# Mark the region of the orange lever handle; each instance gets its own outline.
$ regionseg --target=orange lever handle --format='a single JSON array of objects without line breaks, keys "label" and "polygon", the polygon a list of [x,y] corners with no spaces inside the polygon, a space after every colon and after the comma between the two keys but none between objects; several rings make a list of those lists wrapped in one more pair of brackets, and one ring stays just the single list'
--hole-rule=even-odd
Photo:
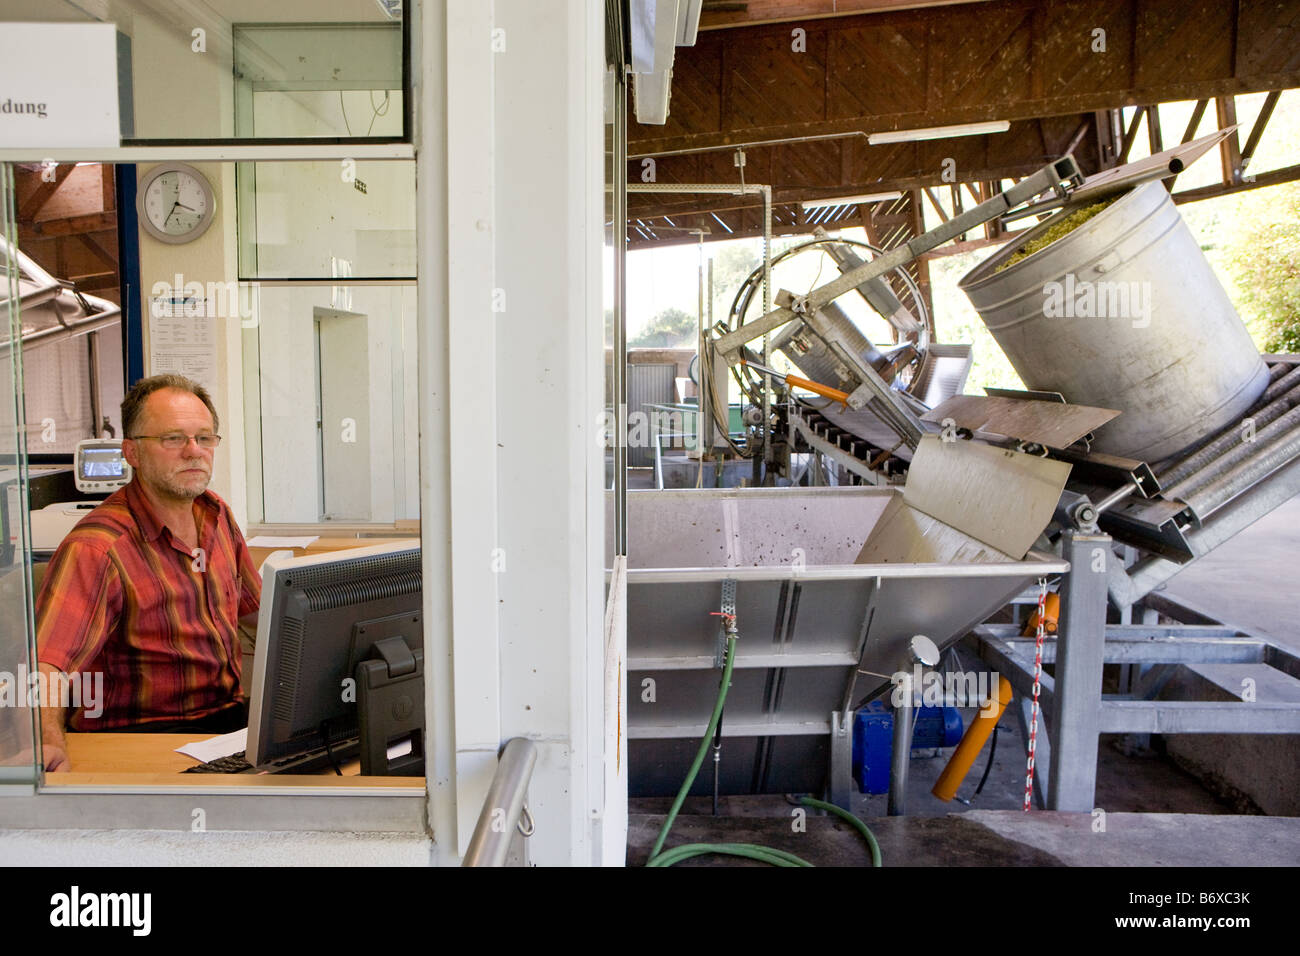
[{"label": "orange lever handle", "polygon": [[822,396],[839,402],[845,405],[848,403],[849,395],[841,390],[793,375],[788,375],[784,378],[789,385],[804,388]]}]

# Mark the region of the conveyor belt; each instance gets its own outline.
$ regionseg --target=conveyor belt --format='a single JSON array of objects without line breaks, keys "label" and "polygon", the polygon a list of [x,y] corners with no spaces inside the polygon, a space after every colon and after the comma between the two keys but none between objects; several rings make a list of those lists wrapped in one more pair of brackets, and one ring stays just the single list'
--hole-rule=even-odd
[{"label": "conveyor belt", "polygon": [[1300,359],[1266,356],[1271,381],[1260,400],[1239,420],[1180,456],[1151,466],[1160,485],[1158,493],[1148,498],[1131,498],[1101,515],[1101,528],[1121,540],[1184,563],[1206,552],[1204,537],[1199,547],[1193,540],[1197,532],[1213,521],[1215,514],[1237,501],[1239,514],[1257,511],[1252,521],[1276,507],[1275,495],[1263,496],[1254,505],[1248,500],[1271,475],[1300,458]]}]

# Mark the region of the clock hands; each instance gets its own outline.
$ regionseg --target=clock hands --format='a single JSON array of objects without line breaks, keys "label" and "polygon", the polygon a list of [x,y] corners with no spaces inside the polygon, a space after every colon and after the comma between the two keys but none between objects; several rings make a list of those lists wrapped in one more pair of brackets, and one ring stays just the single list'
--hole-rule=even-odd
[{"label": "clock hands", "polygon": [[175,215],[178,207],[192,213],[196,211],[188,206],[176,200],[164,221],[163,228],[165,231],[173,215]]}]

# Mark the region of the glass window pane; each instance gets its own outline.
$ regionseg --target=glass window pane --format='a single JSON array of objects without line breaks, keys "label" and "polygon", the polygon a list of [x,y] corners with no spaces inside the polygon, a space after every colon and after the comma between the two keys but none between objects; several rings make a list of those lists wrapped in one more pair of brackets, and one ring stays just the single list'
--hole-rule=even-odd
[{"label": "glass window pane", "polygon": [[240,273],[243,279],[300,278],[415,278],[415,169],[413,161],[355,161],[307,162],[240,163],[238,174]]},{"label": "glass window pane", "polygon": [[27,677],[33,664],[31,652],[30,557],[26,527],[27,499],[25,438],[22,426],[22,357],[21,346],[20,295],[17,256],[10,253],[16,231],[14,226],[12,167],[0,163],[0,382],[0,552],[0,783],[32,782],[35,778],[33,715],[27,705]]},{"label": "glass window pane", "polygon": [[[15,22],[111,22],[117,26],[118,87],[122,139],[130,141],[293,139],[405,137],[404,29],[402,0],[276,0],[213,0],[160,3],[155,0],[98,0],[88,3],[53,3],[48,0],[10,0],[0,5],[0,20]],[[51,50],[51,56],[74,56],[73,50]]]},{"label": "glass window pane", "polygon": [[243,137],[354,137],[377,136],[399,137],[403,134],[402,77],[402,33],[393,21],[365,23],[296,25],[285,24],[236,27],[233,32],[237,136]]},{"label": "glass window pane", "polygon": [[419,518],[416,397],[415,292],[414,285],[310,286],[266,285],[252,289],[256,322],[244,330],[246,440],[250,521],[268,524],[310,524],[327,521],[343,524],[385,524]]}]

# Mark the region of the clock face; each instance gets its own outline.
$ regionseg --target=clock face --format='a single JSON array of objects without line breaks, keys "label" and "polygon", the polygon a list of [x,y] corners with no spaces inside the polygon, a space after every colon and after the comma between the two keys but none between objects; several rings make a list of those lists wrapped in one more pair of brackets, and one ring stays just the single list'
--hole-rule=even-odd
[{"label": "clock face", "polygon": [[149,181],[142,198],[141,211],[146,221],[146,229],[157,238],[167,241],[185,241],[196,237],[204,231],[212,218],[214,203],[209,185],[196,170],[173,166],[162,171]]}]

